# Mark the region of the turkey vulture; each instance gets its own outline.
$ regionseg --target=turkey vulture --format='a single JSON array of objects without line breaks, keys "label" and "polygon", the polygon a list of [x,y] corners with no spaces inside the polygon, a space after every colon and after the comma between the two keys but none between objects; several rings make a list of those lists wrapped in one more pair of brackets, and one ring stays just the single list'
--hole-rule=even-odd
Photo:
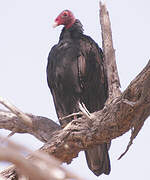
[{"label": "turkey vulture", "polygon": [[[108,96],[108,87],[107,82],[106,71],[104,67],[103,57],[103,53],[102,51],[91,37],[83,34],[83,30],[81,22],[75,18],[72,12],[68,10],[64,10],[55,20],[54,27],[61,25],[65,25],[64,26],[60,35],[58,44],[54,45],[51,50],[48,57],[47,72],[47,77],[48,85],[52,94],[57,114],[60,121],[61,126],[64,127],[72,119],[61,121],[61,118],[73,113],[79,112],[79,102],[84,104],[89,111],[90,112],[94,112],[99,110],[103,108],[106,100]],[[94,174],[98,176],[103,173],[108,175],[110,172],[110,161],[108,151],[110,144],[104,143],[103,144],[97,145],[89,149],[85,150],[85,154],[87,162],[89,168]]]}]

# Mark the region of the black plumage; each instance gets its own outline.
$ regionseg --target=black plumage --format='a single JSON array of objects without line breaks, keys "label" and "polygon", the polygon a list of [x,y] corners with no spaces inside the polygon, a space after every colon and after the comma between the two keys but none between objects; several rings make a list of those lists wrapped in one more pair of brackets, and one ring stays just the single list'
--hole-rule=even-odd
[{"label": "black plumage", "polygon": [[[84,35],[82,25],[79,20],[76,19],[72,25],[68,28],[64,27],[60,35],[58,44],[53,47],[50,52],[48,57],[47,72],[47,77],[48,85],[51,91],[53,98],[58,118],[61,118],[75,112],[79,112],[79,107],[78,103],[84,103],[89,112],[94,112],[102,109],[107,98],[108,94],[107,80],[106,73],[103,62],[103,55],[102,51],[91,37]],[[108,175],[110,172],[110,162],[108,153],[109,145],[105,143],[100,145],[97,145],[85,151],[88,167],[92,170],[94,174],[98,176],[103,173]],[[68,122],[64,121],[59,123],[64,127]],[[69,10],[65,12],[70,12]]]}]

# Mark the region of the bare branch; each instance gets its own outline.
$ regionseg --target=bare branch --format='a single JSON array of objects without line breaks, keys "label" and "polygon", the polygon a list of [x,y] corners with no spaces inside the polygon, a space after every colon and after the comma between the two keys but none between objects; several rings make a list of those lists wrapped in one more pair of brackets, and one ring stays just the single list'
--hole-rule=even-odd
[{"label": "bare branch", "polygon": [[79,103],[79,108],[83,114],[85,116],[89,119],[91,119],[91,115],[83,103],[81,103],[83,104]]},{"label": "bare branch", "polygon": [[40,140],[40,141],[45,142],[46,142],[51,139],[52,135],[53,132],[62,128],[52,120],[45,117],[37,116],[29,114],[28,115],[32,120],[32,127],[27,126],[20,121],[20,118],[19,118],[11,112],[3,110],[0,109],[0,129],[5,129],[9,130],[13,132],[15,128],[15,132],[20,133],[27,133],[31,134]]},{"label": "bare branch", "polygon": [[[103,110],[93,113],[95,118],[90,119],[86,117],[79,118],[71,122],[67,127],[62,130],[55,132],[50,142],[44,145],[41,149],[49,154],[52,154],[63,162],[71,163],[72,158],[77,157],[79,151],[83,150],[92,146],[96,144],[100,144],[104,142],[108,142],[113,139],[124,134],[124,133],[128,131],[132,128],[136,130],[133,138],[135,138],[139,131],[142,126],[139,126],[139,124],[143,124],[150,114],[150,60],[147,66],[143,70],[131,83],[121,96],[117,98],[108,105],[105,106]],[[133,103],[125,103],[125,98],[129,102],[135,102]],[[137,130],[137,129],[138,127],[141,127]]]},{"label": "bare branch", "polygon": [[9,102],[4,99],[5,98],[0,97],[0,103],[10,110],[12,112],[18,117],[19,117],[19,118],[22,122],[23,123],[28,126],[31,127],[32,127],[32,122],[31,118],[27,115],[25,114],[20,110]]},{"label": "bare branch", "polygon": [[120,86],[120,82],[118,74],[117,66],[116,64],[115,51],[113,47],[112,34],[110,21],[108,12],[104,3],[103,5],[101,1],[100,3],[100,21],[102,33],[102,41],[103,48],[105,67],[107,72],[108,84],[109,94],[109,98],[107,102],[121,95],[121,92],[119,88]]},{"label": "bare branch", "polygon": [[[21,176],[23,175],[31,180],[48,180],[46,179],[55,180],[62,180],[73,179],[80,180],[82,179],[72,173],[67,171],[67,170],[60,166],[61,164],[60,162],[53,157],[48,155],[41,152],[33,152],[22,146],[16,144],[5,138],[5,139],[1,137],[2,142],[7,142],[7,146],[3,145],[0,148],[0,160],[5,161],[11,162],[16,165],[17,170]],[[24,152],[32,154],[32,158],[25,159],[23,155],[22,156],[22,152]],[[4,176],[5,174],[5,170],[2,174]]]},{"label": "bare branch", "polygon": [[84,115],[83,114],[82,112],[76,112],[78,113],[73,113],[67,116],[60,118],[58,118],[62,121],[67,119],[71,117],[78,116]]},{"label": "bare branch", "polygon": [[[105,106],[103,110],[93,113],[94,118],[90,119],[84,116],[73,121],[65,128],[63,130],[55,131],[50,135],[51,137],[50,141],[43,146],[40,150],[45,152],[53,155],[59,159],[63,162],[70,163],[73,158],[77,156],[79,151],[90,147],[96,144],[99,144],[105,142],[109,142],[110,140],[120,136],[132,128],[135,129],[135,133],[133,134],[133,138],[135,138],[139,131],[142,126],[139,126],[139,124],[143,124],[144,122],[150,114],[150,60],[147,65],[139,75],[130,83],[129,87],[125,90],[121,96],[117,98],[109,104]],[[14,174],[17,172],[13,166],[11,169],[9,167],[8,171],[5,171],[6,178],[8,174]],[[37,127],[42,129],[40,125]],[[46,136],[46,140],[48,140],[48,136]],[[10,126],[12,126],[11,121],[10,122]],[[141,127],[137,130],[137,127]],[[29,130],[28,132],[33,131]],[[13,119],[11,116],[11,120]],[[49,131],[46,132],[49,133]]]}]

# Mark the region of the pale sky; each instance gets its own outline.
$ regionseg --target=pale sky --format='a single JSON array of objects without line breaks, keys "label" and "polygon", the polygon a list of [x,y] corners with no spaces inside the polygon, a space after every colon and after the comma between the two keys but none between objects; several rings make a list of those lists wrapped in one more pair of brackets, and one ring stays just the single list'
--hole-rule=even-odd
[{"label": "pale sky", "polygon": [[[65,9],[69,9],[73,11],[74,15],[82,22],[85,30],[85,34],[90,35],[101,47],[101,33],[99,23],[99,0],[94,0],[90,1],[80,0],[73,1],[69,0],[57,0],[53,1],[47,0],[0,0],[0,81],[1,83],[0,96],[4,97],[21,109],[22,111],[44,116],[48,117],[56,121],[57,119],[52,99],[46,81],[46,67],[48,54],[52,46],[58,42],[59,35],[62,27],[52,28],[53,21],[60,12]],[[105,0],[110,14],[113,34],[114,47],[116,51],[117,64],[122,88],[120,89],[123,91],[147,63],[150,57],[150,19],[150,0],[127,0],[123,1],[119,0],[113,0],[109,1]],[[136,138],[128,153],[119,162],[117,159],[125,149],[129,140],[130,132],[112,141],[112,144],[109,152],[111,161],[111,172],[109,176],[103,175],[97,178],[87,167],[84,155],[82,152],[79,157],[75,159],[69,167],[72,171],[78,174],[88,180],[96,180],[100,179],[105,180],[127,180],[134,179],[139,180],[143,179],[146,180],[150,179],[149,166],[150,157],[149,155],[150,149],[149,138],[150,122],[147,120],[139,134]],[[29,135],[16,134],[11,139],[28,147],[34,150],[40,147],[43,144]],[[9,132],[0,129],[0,134],[5,135]],[[4,164],[0,163],[2,169]]]}]

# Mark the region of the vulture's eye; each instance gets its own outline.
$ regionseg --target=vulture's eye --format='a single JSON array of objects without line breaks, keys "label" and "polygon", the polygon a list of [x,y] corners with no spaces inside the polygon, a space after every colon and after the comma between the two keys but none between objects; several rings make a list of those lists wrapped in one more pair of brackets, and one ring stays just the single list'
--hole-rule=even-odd
[{"label": "vulture's eye", "polygon": [[64,12],[63,15],[63,17],[67,17],[68,15],[68,13]]}]

